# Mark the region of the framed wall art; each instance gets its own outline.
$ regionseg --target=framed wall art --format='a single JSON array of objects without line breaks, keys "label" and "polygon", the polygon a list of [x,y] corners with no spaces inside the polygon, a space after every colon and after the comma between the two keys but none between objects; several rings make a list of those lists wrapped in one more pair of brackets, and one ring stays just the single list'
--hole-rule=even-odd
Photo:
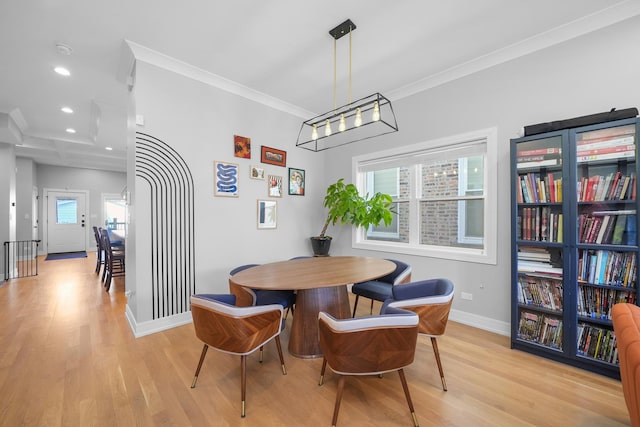
[{"label": "framed wall art", "polygon": [[301,169],[289,168],[289,178],[288,183],[289,187],[288,194],[291,195],[300,195],[304,196],[305,192],[305,171]]},{"label": "framed wall art", "polygon": [[214,196],[234,197],[238,197],[239,193],[238,168],[238,164],[216,161],[214,163]]},{"label": "framed wall art", "polygon": [[255,165],[251,165],[250,168],[250,178],[252,179],[261,180],[265,180],[265,171],[264,169],[260,167]]},{"label": "framed wall art", "polygon": [[272,200],[257,200],[257,229],[275,229],[277,226],[277,202]]},{"label": "framed wall art", "polygon": [[286,167],[286,151],[276,149],[264,146],[261,146],[261,162],[263,163],[270,164],[283,167]]},{"label": "framed wall art", "polygon": [[234,135],[234,156],[237,157],[249,159],[251,158],[251,140],[250,138],[237,135]]},{"label": "framed wall art", "polygon": [[269,175],[267,180],[268,188],[268,197],[282,197],[283,191],[283,179],[281,176]]}]

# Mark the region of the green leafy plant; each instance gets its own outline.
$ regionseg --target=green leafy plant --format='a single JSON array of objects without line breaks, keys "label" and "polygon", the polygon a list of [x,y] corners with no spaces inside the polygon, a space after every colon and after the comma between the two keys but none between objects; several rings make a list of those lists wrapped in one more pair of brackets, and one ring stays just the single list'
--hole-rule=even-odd
[{"label": "green leafy plant", "polygon": [[367,228],[371,225],[377,225],[382,222],[387,226],[391,224],[393,217],[393,212],[391,208],[392,203],[392,199],[390,195],[378,192],[371,197],[367,194],[364,197],[359,194],[357,187],[353,184],[344,184],[344,179],[342,178],[327,187],[327,192],[324,201],[324,205],[328,210],[327,218],[320,234],[319,238],[331,238],[325,234],[329,225],[334,225],[338,222],[342,224],[350,224]]}]

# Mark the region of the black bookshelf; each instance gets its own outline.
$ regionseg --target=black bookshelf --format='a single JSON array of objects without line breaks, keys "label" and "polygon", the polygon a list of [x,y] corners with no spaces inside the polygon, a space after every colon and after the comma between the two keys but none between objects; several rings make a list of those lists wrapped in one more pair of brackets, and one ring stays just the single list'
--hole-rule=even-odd
[{"label": "black bookshelf", "polygon": [[512,298],[511,323],[511,347],[611,377],[619,378],[618,355],[610,314],[612,306],[618,302],[638,303],[638,240],[636,233],[638,222],[638,135],[640,131],[640,121],[635,118],[511,139]]}]

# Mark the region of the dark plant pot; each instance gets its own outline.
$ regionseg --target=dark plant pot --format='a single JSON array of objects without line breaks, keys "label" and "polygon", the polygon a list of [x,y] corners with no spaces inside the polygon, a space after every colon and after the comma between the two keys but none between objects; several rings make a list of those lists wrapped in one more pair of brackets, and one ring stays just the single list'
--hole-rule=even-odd
[{"label": "dark plant pot", "polygon": [[323,237],[314,236],[310,238],[314,255],[315,256],[328,256],[332,238],[327,236]]}]

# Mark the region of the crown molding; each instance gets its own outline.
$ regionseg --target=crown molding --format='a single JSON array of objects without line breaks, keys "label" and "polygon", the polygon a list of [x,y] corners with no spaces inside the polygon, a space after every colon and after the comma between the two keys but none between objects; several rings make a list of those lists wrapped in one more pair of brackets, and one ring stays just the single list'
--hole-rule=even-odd
[{"label": "crown molding", "polygon": [[633,17],[640,15],[640,3],[636,0],[627,0],[596,12],[532,37],[443,71],[424,78],[418,81],[391,91],[387,91],[388,98],[395,100],[401,99],[492,67],[575,38],[601,29]]},{"label": "crown molding", "polygon": [[307,118],[316,115],[314,113],[291,104],[274,97],[255,90],[228,79],[202,69],[176,59],[136,43],[129,40],[125,40],[136,60],[142,61],[158,67],[192,79],[253,101],[301,118]]}]

